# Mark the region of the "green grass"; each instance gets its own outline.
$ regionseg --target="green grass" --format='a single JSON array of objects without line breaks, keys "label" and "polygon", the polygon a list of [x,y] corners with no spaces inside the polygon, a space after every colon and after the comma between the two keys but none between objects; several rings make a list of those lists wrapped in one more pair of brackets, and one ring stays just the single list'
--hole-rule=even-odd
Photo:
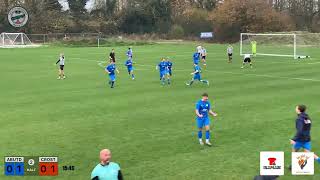
[{"label": "green grass", "polygon": [[[294,106],[301,103],[308,105],[308,111],[313,121],[313,150],[320,155],[320,124],[318,118],[320,114],[319,105],[320,77],[319,48],[309,48],[313,59],[304,61],[295,61],[289,58],[259,57],[255,58],[255,68],[240,69],[241,59],[236,51],[233,64],[226,63],[226,45],[206,44],[208,52],[208,68],[203,73],[203,78],[210,80],[210,87],[199,83],[189,88],[184,83],[191,79],[192,63],[191,57],[196,45],[195,43],[136,46],[133,47],[136,64],[136,80],[132,81],[127,74],[124,64],[126,47],[115,47],[120,71],[117,80],[115,89],[110,89],[107,85],[107,77],[102,67],[98,66],[98,61],[105,60],[110,48],[64,48],[54,47],[31,49],[0,49],[0,70],[1,74],[0,103],[0,157],[14,155],[29,156],[54,155],[59,156],[59,176],[49,178],[33,177],[13,178],[0,175],[0,179],[89,179],[91,171],[98,162],[99,151],[103,148],[110,148],[113,153],[113,161],[118,162],[121,166],[125,179],[147,180],[186,179],[245,179],[253,179],[253,176],[259,174],[259,151],[285,151],[286,165],[289,165],[291,148],[288,141],[295,133],[294,125],[295,117]],[[214,143],[214,147],[199,147],[196,135],[194,107],[203,92],[208,92],[215,109],[220,116],[212,121]],[[154,68],[159,58],[164,56],[170,56],[174,62],[174,74],[171,86],[161,86],[158,78],[159,74]],[[53,66],[62,50],[66,56],[66,80],[56,80],[57,68]],[[320,166],[315,164],[315,176],[293,177],[287,169],[282,179],[320,179]],[[75,165],[75,171],[62,171],[62,165]],[[3,169],[3,162],[0,162],[0,168]]]}]

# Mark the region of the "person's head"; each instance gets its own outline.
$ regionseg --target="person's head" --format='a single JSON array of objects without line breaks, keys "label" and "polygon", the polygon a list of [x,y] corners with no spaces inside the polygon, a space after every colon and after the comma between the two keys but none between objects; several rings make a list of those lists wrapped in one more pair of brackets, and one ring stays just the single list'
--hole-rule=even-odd
[{"label": "person's head", "polygon": [[64,53],[60,53],[60,57],[64,57]]},{"label": "person's head", "polygon": [[203,101],[207,101],[208,99],[208,93],[203,93],[202,95],[202,99]]},{"label": "person's head", "polygon": [[108,149],[104,149],[100,151],[100,160],[101,164],[106,164],[110,162],[111,158],[111,151]]},{"label": "person's head", "polygon": [[128,50],[131,50],[131,47],[129,47]]},{"label": "person's head", "polygon": [[305,112],[307,108],[305,105],[297,105],[296,108],[296,113],[299,114]]},{"label": "person's head", "polygon": [[163,63],[166,59],[165,58],[161,58],[161,60]]},{"label": "person's head", "polygon": [[114,64],[114,62],[110,57],[110,64]]},{"label": "person's head", "polygon": [[112,49],[112,52],[114,52],[114,49]]}]

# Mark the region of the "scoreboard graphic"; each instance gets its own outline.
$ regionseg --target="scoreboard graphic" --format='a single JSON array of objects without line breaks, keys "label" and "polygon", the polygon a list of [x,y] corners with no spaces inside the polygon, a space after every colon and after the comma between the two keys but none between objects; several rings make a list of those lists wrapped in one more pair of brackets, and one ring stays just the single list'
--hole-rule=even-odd
[{"label": "scoreboard graphic", "polygon": [[51,157],[43,156],[14,156],[12,157],[5,157],[4,160],[4,174],[7,176],[57,176],[58,174],[58,157],[50,156]]}]

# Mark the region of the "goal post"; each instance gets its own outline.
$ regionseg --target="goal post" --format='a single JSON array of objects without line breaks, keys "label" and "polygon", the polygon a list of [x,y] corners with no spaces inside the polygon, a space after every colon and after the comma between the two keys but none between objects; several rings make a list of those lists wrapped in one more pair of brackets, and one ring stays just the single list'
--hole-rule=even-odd
[{"label": "goal post", "polygon": [[[291,57],[295,59],[296,59],[300,56],[297,53],[297,35],[294,33],[280,33],[276,34],[258,33],[241,33],[240,36],[240,55],[249,54],[260,56],[264,56],[287,57]],[[256,45],[256,51],[254,54],[252,44],[254,41]]]},{"label": "goal post", "polygon": [[32,42],[30,40],[26,34],[24,33],[1,33],[0,36],[0,47],[4,48],[8,48],[12,47],[13,48],[20,47],[24,47],[33,46]]}]

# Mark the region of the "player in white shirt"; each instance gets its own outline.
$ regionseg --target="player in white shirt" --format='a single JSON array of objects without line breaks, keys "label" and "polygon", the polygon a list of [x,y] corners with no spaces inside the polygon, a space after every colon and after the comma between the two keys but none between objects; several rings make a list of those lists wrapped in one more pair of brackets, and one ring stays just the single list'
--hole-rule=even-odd
[{"label": "player in white shirt", "polygon": [[244,68],[245,64],[248,64],[248,62],[250,66],[252,69],[252,65],[251,56],[250,54],[244,54],[244,58],[242,67],[240,68]]},{"label": "player in white shirt", "polygon": [[61,80],[59,79],[64,79],[66,78],[64,72],[65,58],[64,54],[62,53],[61,53],[59,58],[57,62],[56,61],[55,65],[59,63],[59,75],[58,79]]},{"label": "player in white shirt", "polygon": [[196,47],[196,49],[200,56],[202,51],[202,45],[201,47],[200,45]]},{"label": "player in white shirt", "polygon": [[232,45],[229,45],[227,48],[228,62],[228,63],[232,63],[232,61],[233,49]]},{"label": "player in white shirt", "polygon": [[203,47],[202,46],[201,53],[201,59],[202,61],[204,66],[206,66],[206,60],[207,52],[205,48]]}]

